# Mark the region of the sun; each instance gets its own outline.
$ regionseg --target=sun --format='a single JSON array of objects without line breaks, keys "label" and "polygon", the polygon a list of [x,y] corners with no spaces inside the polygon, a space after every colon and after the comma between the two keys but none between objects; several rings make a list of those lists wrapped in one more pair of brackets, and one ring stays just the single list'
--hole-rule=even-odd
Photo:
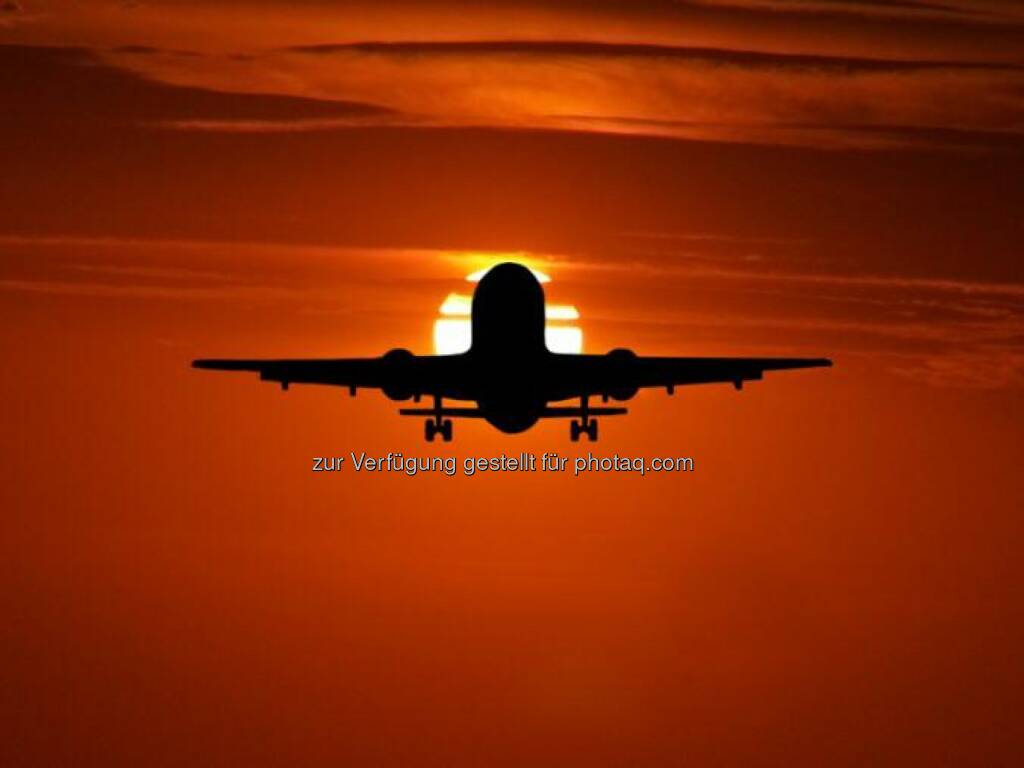
[{"label": "sun", "polygon": [[[435,354],[457,354],[469,350],[471,342],[471,314],[472,298],[469,293],[453,292],[447,295],[439,309],[439,317],[435,320],[433,332]],[[548,349],[554,352],[580,354],[583,347],[583,334],[581,328],[573,323],[581,318],[575,306],[566,304],[546,304],[545,338]],[[480,269],[466,276],[465,280],[470,283],[477,283],[489,269]],[[541,284],[552,282],[549,276],[528,265],[523,265],[528,267]]]}]

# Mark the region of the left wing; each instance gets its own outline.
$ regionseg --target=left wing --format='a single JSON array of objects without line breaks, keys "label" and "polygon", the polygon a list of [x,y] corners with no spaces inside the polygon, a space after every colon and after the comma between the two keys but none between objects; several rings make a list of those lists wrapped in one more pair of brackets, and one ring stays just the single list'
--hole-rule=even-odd
[{"label": "left wing", "polygon": [[307,359],[199,359],[192,362],[193,368],[224,371],[245,371],[258,373],[261,380],[276,382],[286,389],[292,383],[333,385],[347,387],[354,393],[357,388],[374,388],[384,390],[389,397],[400,399],[422,395],[457,397],[462,366],[461,355],[429,356],[416,356],[403,350],[395,350],[377,358]]}]

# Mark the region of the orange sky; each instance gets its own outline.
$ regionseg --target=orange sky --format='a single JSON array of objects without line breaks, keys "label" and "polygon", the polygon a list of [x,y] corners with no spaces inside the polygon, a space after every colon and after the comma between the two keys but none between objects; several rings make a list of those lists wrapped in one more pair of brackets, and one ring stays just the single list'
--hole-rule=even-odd
[{"label": "orange sky", "polygon": [[[0,764],[7,765],[1013,765],[1024,747],[1021,600],[1024,296],[1019,264],[1024,237],[1024,12],[1013,2],[733,2],[397,3],[74,3],[0,2],[0,344],[8,372],[0,378],[3,642]],[[641,394],[625,418],[603,420],[597,446],[570,444],[565,422],[547,422],[518,437],[460,421],[452,445],[422,443],[422,427],[378,394],[296,386],[286,394],[251,377],[192,372],[194,356],[371,356],[398,345],[426,354],[438,306],[488,254],[522,253],[552,276],[548,298],[579,308],[587,352],[627,345],[642,354],[829,355],[835,369],[772,375],[738,393],[723,385]],[[693,475],[386,477],[311,474],[310,457],[351,451],[468,456],[520,451],[694,457]]]}]

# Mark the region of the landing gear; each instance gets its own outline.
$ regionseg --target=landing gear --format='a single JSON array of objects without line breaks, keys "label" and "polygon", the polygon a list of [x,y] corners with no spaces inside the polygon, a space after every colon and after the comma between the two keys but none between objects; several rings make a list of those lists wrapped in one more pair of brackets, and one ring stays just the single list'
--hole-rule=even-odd
[{"label": "landing gear", "polygon": [[598,429],[597,421],[591,418],[588,423],[584,424],[576,420],[571,421],[570,426],[570,437],[573,442],[578,442],[581,434],[585,433],[591,442],[597,441]]},{"label": "landing gear", "polygon": [[581,434],[586,434],[590,442],[596,442],[598,437],[598,426],[597,421],[589,416],[588,407],[588,396],[585,395],[581,397],[581,420],[572,420],[570,423],[570,438],[572,442],[578,442]]},{"label": "landing gear", "polygon": [[440,396],[434,396],[434,409],[435,413],[433,417],[426,420],[425,425],[425,439],[429,442],[433,442],[436,435],[440,434],[445,442],[451,442],[453,434],[453,424],[451,419],[442,419],[442,401]]},{"label": "landing gear", "polygon": [[428,442],[433,442],[436,434],[440,434],[445,442],[451,442],[453,434],[453,422],[449,419],[445,419],[438,422],[433,419],[428,419],[425,423],[425,437]]}]

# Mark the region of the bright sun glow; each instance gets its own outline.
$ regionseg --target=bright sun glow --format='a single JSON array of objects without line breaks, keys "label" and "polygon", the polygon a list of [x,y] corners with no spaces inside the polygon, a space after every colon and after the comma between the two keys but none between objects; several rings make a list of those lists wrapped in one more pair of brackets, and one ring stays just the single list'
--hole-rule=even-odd
[{"label": "bright sun glow", "polygon": [[[458,293],[449,293],[439,309],[440,316],[434,323],[434,345],[436,354],[457,354],[468,350],[471,343],[471,314],[472,296]],[[582,353],[583,339],[582,330],[570,322],[581,318],[575,306],[566,304],[547,304],[545,313],[546,317],[545,340],[550,351],[565,353]],[[484,269],[470,274],[465,280],[477,283],[488,270]],[[533,275],[542,283],[549,283],[552,278],[532,268]]]},{"label": "bright sun glow", "polygon": [[[469,282],[479,282],[482,277],[492,268],[490,266],[473,272],[465,278]],[[541,284],[549,283],[551,279],[548,275],[534,268],[524,264]]]}]

